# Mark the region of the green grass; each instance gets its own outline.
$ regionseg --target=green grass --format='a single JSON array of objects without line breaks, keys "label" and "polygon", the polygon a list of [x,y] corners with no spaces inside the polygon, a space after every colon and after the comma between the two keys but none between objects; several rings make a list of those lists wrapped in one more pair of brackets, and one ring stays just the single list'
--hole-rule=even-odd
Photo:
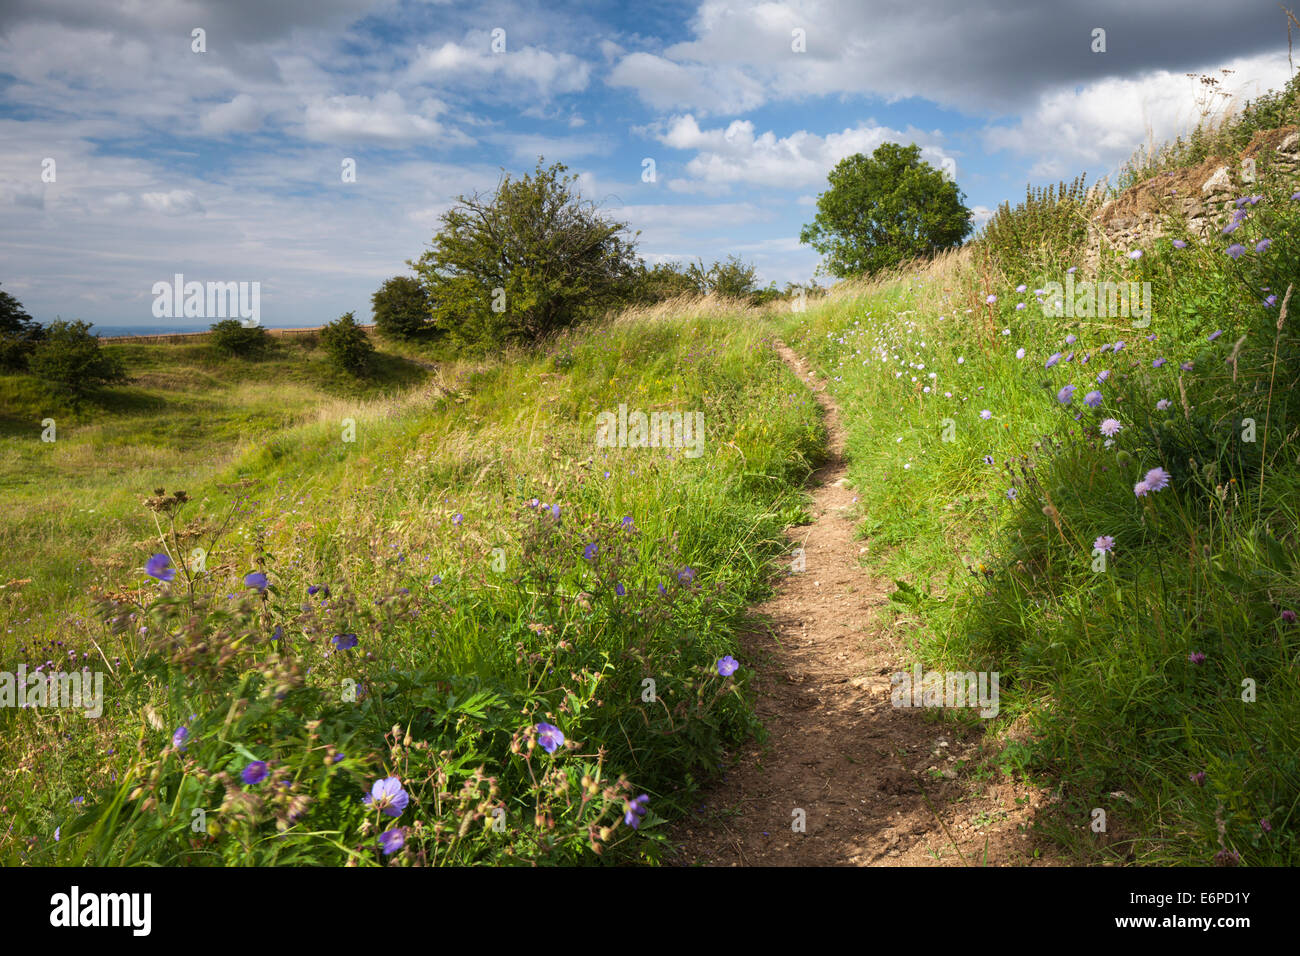
[{"label": "green grass", "polygon": [[[543,349],[476,363],[447,363],[365,397],[331,394],[307,355],[285,349],[263,364],[218,359],[199,346],[130,347],[127,356],[141,404],[68,409],[52,446],[34,429],[5,436],[4,481],[15,493],[0,526],[5,576],[32,580],[0,590],[6,660],[33,666],[58,654],[106,671],[106,714],[97,720],[69,710],[5,709],[0,798],[17,821],[0,848],[11,863],[421,863],[654,859],[663,821],[678,815],[725,745],[753,731],[745,665],[732,679],[716,674],[749,602],[764,591],[787,524],[803,516],[802,485],[825,439],[814,402],[762,341],[766,322],[730,314],[635,315],[566,335]],[[623,402],[633,409],[702,411],[708,434],[699,459],[671,449],[595,447],[595,417]],[[376,816],[359,799],[377,777],[398,775],[412,801],[401,817],[407,848],[389,859],[377,851]],[[185,569],[168,589],[143,575],[144,560],[165,548]],[[570,742],[550,756],[535,748],[537,721],[558,725]],[[621,823],[629,798],[647,792],[651,808],[637,833]],[[253,759],[269,762],[269,780],[245,786],[236,774]],[[190,500],[141,502],[157,488],[184,488]],[[265,595],[242,583],[255,567],[269,576]],[[205,548],[204,573],[191,575],[194,548]],[[358,647],[339,651],[333,637],[355,633]],[[178,726],[188,729],[184,752],[170,744]]]},{"label": "green grass", "polygon": [[[1027,271],[1004,282],[964,254],[845,296],[789,321],[790,341],[813,358],[845,412],[850,455],[872,567],[901,580],[897,600],[917,658],[933,669],[999,671],[1002,701],[994,730],[1028,729],[1030,742],[1008,745],[1001,766],[1059,788],[1061,801],[1039,824],[1083,859],[1135,859],[1144,863],[1294,865],[1300,781],[1300,696],[1296,692],[1300,630],[1283,612],[1300,612],[1300,473],[1299,338],[1293,313],[1278,329],[1279,308],[1289,283],[1300,282],[1300,213],[1287,184],[1272,184],[1234,236],[1177,250],[1164,238],[1140,258],[1105,265],[1100,279],[1150,281],[1154,305],[1149,329],[1124,318],[1048,318],[1031,291],[1065,275]],[[1134,484],[1156,466],[1172,475],[1168,488],[1138,497]],[[1094,808],[1105,809],[1114,840],[1103,850],[1089,828]],[[1109,446],[1098,428],[1109,417],[1123,426]],[[1112,536],[1115,548],[1099,563],[1094,540]],[[1223,251],[1236,240],[1247,250],[1235,261]],[[1078,387],[1068,406],[1057,395],[1067,383]],[[1095,388],[1103,399],[1095,410],[1082,401]]]}]

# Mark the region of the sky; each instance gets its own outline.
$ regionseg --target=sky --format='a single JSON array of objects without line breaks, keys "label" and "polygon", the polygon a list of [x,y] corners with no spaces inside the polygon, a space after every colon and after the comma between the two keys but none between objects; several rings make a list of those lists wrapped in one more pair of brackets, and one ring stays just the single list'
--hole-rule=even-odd
[{"label": "sky", "polygon": [[[835,2],[592,0],[583,3],[445,2],[438,0],[0,0],[0,284],[40,322],[79,318],[103,326],[156,326],[154,285],[181,273],[187,282],[259,282],[262,326],[322,325],[349,311],[369,322],[371,293],[429,247],[441,215],[462,195],[491,192],[504,174],[531,173],[539,158],[564,164],[608,217],[628,223],[646,262],[740,257],[756,265],[761,284],[809,281],[820,257],[797,239],[837,161],[889,141],[918,144],[926,161],[951,169],[978,226],[1002,201],[1023,199],[1026,186],[1115,173],[1142,144],[1165,141],[1193,127],[1203,111],[1281,87],[1289,80],[1286,19],[1274,0],[863,0]],[[1215,95],[1187,73],[1214,75],[1225,95]]]}]

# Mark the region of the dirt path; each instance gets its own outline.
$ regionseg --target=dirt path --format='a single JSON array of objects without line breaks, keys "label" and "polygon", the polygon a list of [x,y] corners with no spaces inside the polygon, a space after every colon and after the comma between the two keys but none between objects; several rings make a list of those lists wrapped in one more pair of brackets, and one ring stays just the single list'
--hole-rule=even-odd
[{"label": "dirt path", "polygon": [[[754,666],[758,714],[771,735],[764,747],[751,741],[728,755],[728,767],[691,817],[672,832],[676,863],[711,865],[959,865],[1032,863],[1036,841],[1024,830],[1044,794],[1012,783],[981,783],[953,769],[958,760],[978,755],[982,734],[935,721],[935,712],[892,707],[890,675],[905,668],[905,656],[889,627],[888,596],[895,586],[861,565],[868,549],[854,537],[856,494],[845,486],[844,433],[837,408],[802,358],[780,344],[781,358],[810,385],[827,415],[830,460],[810,479],[813,523],[786,531],[805,552],[806,571],[790,574],[771,599],[755,609],[766,630],[744,636],[742,666]],[[795,832],[798,809],[804,811],[805,832]]]}]

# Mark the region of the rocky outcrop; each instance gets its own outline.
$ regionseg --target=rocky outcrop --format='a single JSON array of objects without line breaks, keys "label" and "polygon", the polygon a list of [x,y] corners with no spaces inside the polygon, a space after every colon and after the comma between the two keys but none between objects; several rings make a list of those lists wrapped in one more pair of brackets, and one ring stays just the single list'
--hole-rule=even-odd
[{"label": "rocky outcrop", "polygon": [[1277,177],[1282,183],[1293,184],[1300,169],[1300,128],[1289,126],[1258,132],[1238,158],[1211,157],[1198,166],[1165,172],[1132,187],[1100,207],[1089,222],[1089,240],[1084,266],[1089,271],[1095,271],[1106,256],[1124,255],[1165,235],[1171,220],[1183,220],[1192,234],[1205,240],[1218,233],[1229,220],[1237,198],[1257,191],[1264,176]]}]

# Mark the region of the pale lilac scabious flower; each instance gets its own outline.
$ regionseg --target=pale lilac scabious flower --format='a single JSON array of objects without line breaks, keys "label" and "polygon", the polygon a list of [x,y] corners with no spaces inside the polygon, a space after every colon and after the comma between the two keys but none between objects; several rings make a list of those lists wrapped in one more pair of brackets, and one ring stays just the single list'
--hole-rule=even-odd
[{"label": "pale lilac scabious flower", "polygon": [[1170,400],[1166,399],[1160,399],[1156,405],[1156,409],[1161,411],[1165,410],[1169,408],[1171,404]]},{"label": "pale lilac scabious flower", "polygon": [[1107,418],[1100,423],[1099,430],[1103,436],[1112,437],[1117,434],[1122,430],[1123,426],[1118,420],[1111,418]]},{"label": "pale lilac scabious flower", "polygon": [[1085,404],[1090,407],[1095,408],[1099,407],[1102,403],[1103,397],[1100,391],[1094,390],[1087,393],[1084,399]]},{"label": "pale lilac scabious flower", "polygon": [[1114,539],[1110,536],[1103,535],[1098,537],[1094,542],[1094,550],[1098,550],[1104,552],[1109,552],[1113,550],[1114,544]]}]

